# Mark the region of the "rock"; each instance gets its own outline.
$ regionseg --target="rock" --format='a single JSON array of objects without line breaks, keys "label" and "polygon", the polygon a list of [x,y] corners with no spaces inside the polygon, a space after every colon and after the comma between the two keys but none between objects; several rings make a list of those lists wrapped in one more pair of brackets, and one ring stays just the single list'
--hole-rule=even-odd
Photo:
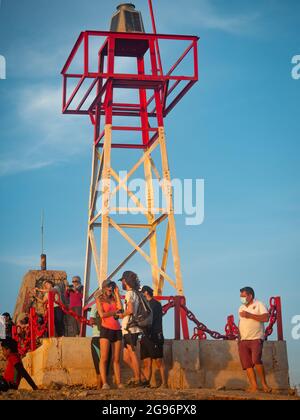
[{"label": "rock", "polygon": [[79,399],[83,399],[87,397],[88,396],[88,392],[86,391],[79,393],[78,396]]},{"label": "rock", "polygon": [[65,286],[67,282],[67,276],[66,272],[62,271],[51,271],[31,270],[26,273],[23,279],[19,292],[17,300],[13,317],[14,321],[18,321],[20,317],[23,318],[24,314],[28,314],[33,301],[33,305],[34,306],[38,314],[44,315],[44,308],[42,303],[34,301],[32,298],[31,293],[36,287],[41,289],[45,280],[52,280],[55,284],[55,285],[60,287],[63,292]]},{"label": "rock", "polygon": [[59,382],[51,382],[48,388],[50,390],[61,390],[64,386],[65,385]]}]

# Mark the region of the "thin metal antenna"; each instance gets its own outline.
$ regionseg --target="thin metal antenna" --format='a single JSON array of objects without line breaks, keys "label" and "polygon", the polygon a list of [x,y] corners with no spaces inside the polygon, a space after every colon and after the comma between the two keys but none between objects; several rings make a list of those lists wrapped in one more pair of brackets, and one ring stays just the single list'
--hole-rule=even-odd
[{"label": "thin metal antenna", "polygon": [[[154,12],[153,7],[152,0],[148,0],[148,3],[149,7],[153,33],[156,35],[157,34],[157,30],[156,25]],[[158,41],[156,38],[155,42],[157,50],[157,54],[158,58],[159,68],[161,75],[163,75],[163,70],[161,57],[159,45]]]},{"label": "thin metal antenna", "polygon": [[41,255],[45,254],[44,253],[44,210],[42,210],[41,221],[41,252],[42,250]]},{"label": "thin metal antenna", "polygon": [[152,0],[148,0],[149,7],[150,11],[150,15],[152,23],[152,29],[154,34],[157,34],[156,24],[154,14],[153,6],[152,4]]}]

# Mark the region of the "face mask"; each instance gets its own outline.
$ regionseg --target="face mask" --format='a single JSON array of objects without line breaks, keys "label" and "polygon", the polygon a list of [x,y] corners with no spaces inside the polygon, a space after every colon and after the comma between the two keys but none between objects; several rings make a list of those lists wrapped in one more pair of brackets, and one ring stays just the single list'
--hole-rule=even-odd
[{"label": "face mask", "polygon": [[248,302],[246,297],[241,297],[241,303],[244,305],[246,305]]}]

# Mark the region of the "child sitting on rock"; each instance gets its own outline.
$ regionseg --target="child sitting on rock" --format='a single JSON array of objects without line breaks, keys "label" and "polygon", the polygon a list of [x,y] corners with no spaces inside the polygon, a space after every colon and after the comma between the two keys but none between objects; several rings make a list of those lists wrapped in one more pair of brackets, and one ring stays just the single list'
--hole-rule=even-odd
[{"label": "child sitting on rock", "polygon": [[0,392],[6,392],[9,390],[17,390],[23,377],[32,388],[34,390],[38,389],[36,385],[30,376],[25,369],[23,365],[20,357],[18,353],[18,347],[17,342],[11,339],[1,340],[1,345],[4,357],[6,358],[7,362],[5,370],[3,376],[0,376]]}]

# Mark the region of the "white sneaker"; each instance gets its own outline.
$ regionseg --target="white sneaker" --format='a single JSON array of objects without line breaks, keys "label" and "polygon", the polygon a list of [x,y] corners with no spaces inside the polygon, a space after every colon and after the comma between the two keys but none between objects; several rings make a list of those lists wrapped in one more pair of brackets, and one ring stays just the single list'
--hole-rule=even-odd
[{"label": "white sneaker", "polygon": [[102,386],[102,390],[110,390],[110,386],[106,383]]}]

